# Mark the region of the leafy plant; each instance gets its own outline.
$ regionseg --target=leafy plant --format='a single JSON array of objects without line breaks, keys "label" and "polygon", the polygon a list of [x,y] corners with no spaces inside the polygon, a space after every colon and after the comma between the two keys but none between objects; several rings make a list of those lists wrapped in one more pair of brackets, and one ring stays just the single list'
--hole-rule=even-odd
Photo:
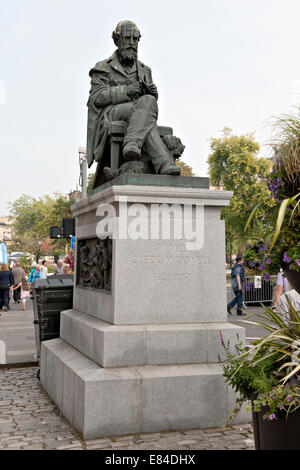
[{"label": "leafy plant", "polygon": [[224,370],[223,374],[227,381],[239,395],[237,399],[237,406],[232,414],[233,418],[240,409],[243,403],[251,398],[254,404],[254,411],[260,411],[266,406],[265,419],[275,419],[277,411],[284,410],[288,413],[297,410],[300,404],[300,315],[292,305],[286,294],[288,310],[281,315],[264,306],[264,312],[255,315],[258,319],[254,324],[267,330],[270,334],[252,343],[250,347],[242,347],[241,343],[236,346],[237,356],[231,353],[228,346],[221,340],[226,352],[226,361],[223,365]]},{"label": "leafy plant", "polygon": [[[300,224],[300,108],[297,108],[295,113],[291,113],[274,119],[273,125],[274,137],[271,143],[273,154],[271,159],[272,165],[271,172],[267,179],[269,194],[269,198],[262,197],[261,202],[253,207],[244,229],[245,233],[247,232],[259,215],[259,211],[264,209],[270,222],[273,226],[273,232],[271,237],[266,233],[264,238],[269,242],[268,256],[272,255],[274,246],[289,258],[290,268],[296,270],[300,271],[300,246],[299,242]],[[268,199],[272,199],[276,206],[270,207]],[[280,263],[276,270],[280,268]]]}]

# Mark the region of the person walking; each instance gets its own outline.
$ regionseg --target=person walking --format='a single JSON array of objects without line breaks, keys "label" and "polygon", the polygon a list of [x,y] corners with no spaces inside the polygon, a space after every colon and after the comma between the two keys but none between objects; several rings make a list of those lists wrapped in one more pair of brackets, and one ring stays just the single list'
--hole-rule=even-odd
[{"label": "person walking", "polygon": [[57,266],[54,269],[54,275],[60,275],[64,274],[63,263],[64,265],[63,260],[58,260]]},{"label": "person walking", "polygon": [[275,293],[274,292],[274,297],[272,309],[275,313],[276,312],[278,303],[282,295],[288,291],[290,286],[289,285],[287,278],[284,276],[284,272],[282,268],[281,268],[277,277]]},{"label": "person walking", "polygon": [[15,289],[20,288],[21,292],[22,310],[22,311],[26,311],[26,302],[30,297],[30,285],[28,281],[28,277],[25,275],[24,274],[19,285],[13,289]]},{"label": "person walking", "polygon": [[39,265],[37,264],[34,269],[30,272],[29,279],[28,281],[31,286],[36,279],[42,279],[42,273]]},{"label": "person walking", "polygon": [[48,275],[48,270],[46,260],[43,260],[42,262],[41,271],[42,275],[42,279],[46,279]]},{"label": "person walking", "polygon": [[235,297],[232,301],[228,303],[227,308],[227,313],[232,314],[231,310],[237,303],[237,315],[242,316],[247,315],[243,311],[243,284],[246,278],[245,270],[243,264],[243,256],[237,256],[236,263],[233,267],[231,272],[232,286],[233,292],[234,290]]},{"label": "person walking", "polygon": [[7,312],[9,308],[9,295],[10,291],[13,287],[14,282],[12,274],[7,265],[7,264],[3,263],[0,267],[0,310],[2,309]]},{"label": "person walking", "polygon": [[20,303],[21,291],[20,282],[21,284],[21,279],[24,275],[24,269],[21,267],[19,262],[16,262],[15,265],[12,270],[12,274],[14,283],[13,295],[14,303],[16,304]]},{"label": "person walking", "polygon": [[72,271],[70,269],[70,264],[67,264],[67,263],[63,265],[63,273],[67,275],[71,275],[72,273]]}]

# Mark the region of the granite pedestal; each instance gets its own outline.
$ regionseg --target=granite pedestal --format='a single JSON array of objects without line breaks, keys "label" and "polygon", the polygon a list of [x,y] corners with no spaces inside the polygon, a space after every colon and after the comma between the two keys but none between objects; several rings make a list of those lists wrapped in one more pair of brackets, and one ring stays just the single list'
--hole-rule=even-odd
[{"label": "granite pedestal", "polygon": [[[160,210],[173,206],[174,210],[169,212],[171,239],[162,239],[163,230],[160,224],[157,239],[128,239],[120,237],[112,240],[110,280],[108,289],[88,286],[80,278],[82,269],[77,269],[72,310],[62,312],[60,338],[42,343],[41,360],[41,384],[67,418],[85,439],[113,435],[169,430],[216,427],[225,424],[234,406],[234,392],[225,384],[219,359],[224,353],[220,339],[220,331],[226,343],[229,339],[231,348],[239,341],[244,341],[244,328],[227,323],[226,302],[225,225],[220,218],[220,209],[229,204],[232,193],[208,190],[208,180],[203,178],[163,177],[123,175],[72,206],[73,214],[76,218],[76,232],[77,246],[96,240],[103,232],[99,224],[105,216],[98,207],[110,204],[114,209],[115,228],[120,221],[135,224],[135,208],[139,207],[139,224],[150,231],[155,218],[163,221],[169,214]],[[196,249],[191,250],[185,231],[179,239],[175,226],[182,213],[184,221],[197,228],[200,242]],[[252,420],[243,412],[236,418],[236,422],[246,422]],[[78,257],[77,267],[83,263]],[[183,212],[188,205],[191,210]]]}]

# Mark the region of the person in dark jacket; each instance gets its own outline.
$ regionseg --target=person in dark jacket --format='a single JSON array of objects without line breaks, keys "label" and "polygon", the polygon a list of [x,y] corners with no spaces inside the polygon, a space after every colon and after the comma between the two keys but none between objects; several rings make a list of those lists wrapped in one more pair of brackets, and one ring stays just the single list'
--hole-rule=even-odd
[{"label": "person in dark jacket", "polygon": [[232,288],[236,297],[232,301],[228,303],[227,308],[227,312],[231,315],[231,310],[237,303],[237,315],[241,316],[242,315],[247,315],[243,311],[243,284],[246,278],[246,274],[243,265],[243,259],[241,256],[237,256],[236,263],[233,267],[231,272],[232,284]]},{"label": "person in dark jacket", "polygon": [[12,274],[7,265],[7,264],[2,263],[0,267],[0,310],[7,311],[8,311],[9,299],[9,293],[12,288],[14,284],[14,282]]}]

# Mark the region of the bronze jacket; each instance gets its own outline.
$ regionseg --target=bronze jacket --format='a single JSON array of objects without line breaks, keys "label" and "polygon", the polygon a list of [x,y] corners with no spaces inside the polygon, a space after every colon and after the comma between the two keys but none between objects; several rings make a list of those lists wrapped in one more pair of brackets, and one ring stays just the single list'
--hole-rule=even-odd
[{"label": "bronze jacket", "polygon": [[[103,155],[108,132],[107,124],[108,120],[107,116],[109,111],[117,104],[132,101],[132,99],[127,94],[127,86],[132,82],[124,69],[120,63],[117,56],[116,50],[113,55],[109,58],[96,64],[91,70],[89,74],[91,78],[91,86],[89,98],[87,105],[88,109],[87,149],[87,160],[89,168],[94,161],[99,162]],[[152,78],[151,69],[138,60],[137,62],[137,70],[138,78],[148,85],[152,84]]]}]

